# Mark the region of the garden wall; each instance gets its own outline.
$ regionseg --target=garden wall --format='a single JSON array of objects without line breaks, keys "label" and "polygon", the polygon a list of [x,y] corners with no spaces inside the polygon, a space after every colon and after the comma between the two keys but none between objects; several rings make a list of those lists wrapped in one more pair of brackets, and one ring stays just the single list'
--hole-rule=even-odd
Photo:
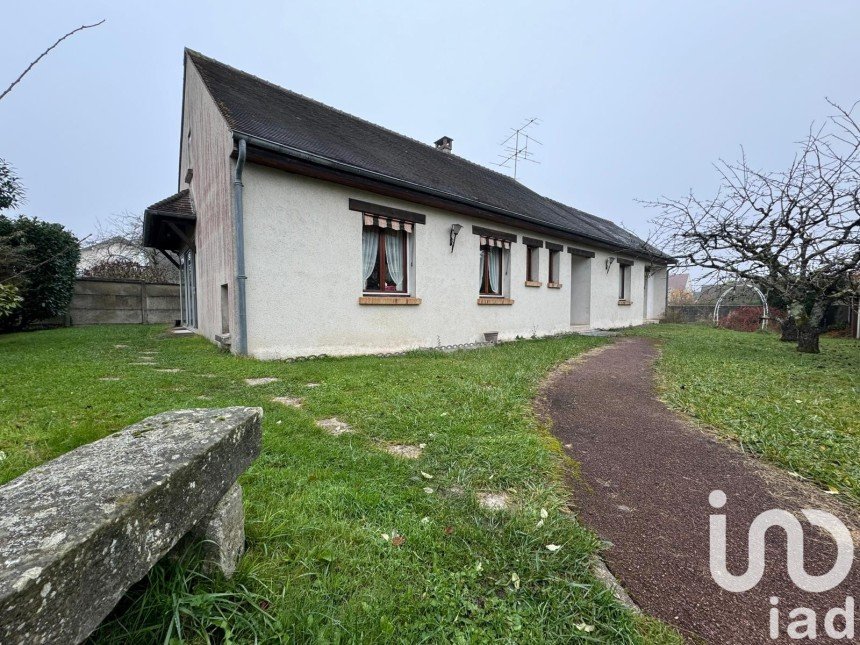
[{"label": "garden wall", "polygon": [[179,285],[174,283],[148,283],[136,281],[101,278],[77,278],[74,287],[74,294],[66,317],[41,321],[32,327],[72,326],[102,324],[136,324],[173,323],[180,318],[180,306]]}]

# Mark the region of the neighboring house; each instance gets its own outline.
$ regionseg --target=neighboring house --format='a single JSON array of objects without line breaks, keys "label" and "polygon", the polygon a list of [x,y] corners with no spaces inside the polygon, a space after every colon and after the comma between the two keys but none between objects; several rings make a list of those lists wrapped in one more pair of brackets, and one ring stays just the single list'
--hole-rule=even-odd
[{"label": "neighboring house", "polygon": [[137,264],[146,264],[149,259],[146,252],[142,249],[123,237],[117,236],[82,247],[80,251],[80,259],[77,266],[77,274],[81,275],[96,266],[105,262],[115,261],[130,262]]},{"label": "neighboring house", "polygon": [[544,197],[509,177],[453,155],[449,137],[429,146],[294,93],[186,49],[178,193],[146,209],[144,220],[145,245],[180,255],[184,324],[211,339],[231,344],[232,352],[270,359],[316,354],[369,353],[481,341],[489,331],[504,339],[582,329],[633,326],[663,316],[667,291],[668,257],[615,224]]},{"label": "neighboring house", "polygon": [[690,275],[687,273],[680,273],[676,274],[670,274],[668,278],[668,287],[670,293],[676,292],[686,294],[692,294]]},{"label": "neighboring house", "polygon": [[696,304],[714,305],[719,299],[721,295],[726,294],[722,301],[721,305],[750,305],[761,306],[762,303],[761,298],[753,288],[744,284],[739,284],[734,290],[729,291],[734,283],[722,283],[703,286],[696,294]]},{"label": "neighboring house", "polygon": [[692,303],[694,298],[691,283],[690,275],[687,273],[677,273],[675,274],[670,274],[668,278],[668,300],[669,304],[688,304]]}]

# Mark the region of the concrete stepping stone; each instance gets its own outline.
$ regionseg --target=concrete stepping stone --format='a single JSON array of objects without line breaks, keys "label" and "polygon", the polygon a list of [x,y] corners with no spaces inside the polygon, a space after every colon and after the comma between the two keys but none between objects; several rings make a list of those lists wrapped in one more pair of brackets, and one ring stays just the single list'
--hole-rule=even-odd
[{"label": "concrete stepping stone", "polygon": [[145,366],[152,367],[156,365],[156,363],[149,361],[151,362],[143,362],[137,361],[139,362],[132,362],[128,363],[129,365],[138,366]]},{"label": "concrete stepping stone", "polygon": [[177,373],[183,371],[179,368],[160,368],[155,370],[155,371],[165,373]]},{"label": "concrete stepping stone", "polygon": [[280,380],[275,377],[258,377],[256,378],[246,378],[245,383],[249,386],[255,386],[264,385],[277,382]]},{"label": "concrete stepping stone", "polygon": [[476,495],[479,505],[483,508],[490,510],[506,510],[510,503],[510,498],[508,494],[503,492],[497,493],[493,493],[483,492]]},{"label": "concrete stepping stone", "polygon": [[122,379],[119,377],[101,377],[97,380],[102,381],[119,381]]},{"label": "concrete stepping stone", "polygon": [[128,345],[124,344],[115,344],[114,347],[116,349],[124,349],[129,347]]},{"label": "concrete stepping stone", "polygon": [[301,408],[303,404],[303,399],[296,397],[288,397],[274,397],[272,401],[283,405],[289,407],[297,408]]},{"label": "concrete stepping stone", "polygon": [[324,430],[333,436],[339,436],[344,434],[353,433],[354,429],[348,424],[335,418],[329,418],[331,419],[317,420],[315,423],[318,427]]},{"label": "concrete stepping stone", "polygon": [[322,384],[318,383],[308,383],[307,382],[306,387],[311,388],[315,388],[320,386]]},{"label": "concrete stepping stone", "polygon": [[172,331],[173,335],[185,336],[194,334],[195,333],[191,331],[186,329],[177,329]]},{"label": "concrete stepping stone", "polygon": [[385,451],[394,456],[409,459],[419,459],[423,451],[423,444],[419,445],[395,444],[389,444],[384,446]]},{"label": "concrete stepping stone", "polygon": [[154,355],[158,353],[157,351],[152,350],[149,350],[145,351],[140,351],[139,354],[144,355]]}]

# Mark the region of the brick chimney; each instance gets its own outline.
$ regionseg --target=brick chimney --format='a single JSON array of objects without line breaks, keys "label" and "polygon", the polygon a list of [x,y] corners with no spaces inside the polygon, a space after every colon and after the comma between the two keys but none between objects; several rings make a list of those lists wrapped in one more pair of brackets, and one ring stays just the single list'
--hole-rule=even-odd
[{"label": "brick chimney", "polygon": [[449,137],[443,136],[434,143],[437,149],[446,153],[451,153],[453,140]]}]

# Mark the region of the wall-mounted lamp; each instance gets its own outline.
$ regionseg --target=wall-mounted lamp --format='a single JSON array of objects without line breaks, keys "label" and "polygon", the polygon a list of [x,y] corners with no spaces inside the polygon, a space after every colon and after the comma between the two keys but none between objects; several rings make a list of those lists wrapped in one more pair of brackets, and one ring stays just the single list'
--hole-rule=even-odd
[{"label": "wall-mounted lamp", "polygon": [[608,273],[612,265],[615,260],[615,257],[610,257],[605,260],[605,268],[607,273]]},{"label": "wall-mounted lamp", "polygon": [[457,236],[462,228],[462,225],[458,224],[452,224],[450,232],[450,238],[449,240],[452,254],[454,249],[455,243]]}]

